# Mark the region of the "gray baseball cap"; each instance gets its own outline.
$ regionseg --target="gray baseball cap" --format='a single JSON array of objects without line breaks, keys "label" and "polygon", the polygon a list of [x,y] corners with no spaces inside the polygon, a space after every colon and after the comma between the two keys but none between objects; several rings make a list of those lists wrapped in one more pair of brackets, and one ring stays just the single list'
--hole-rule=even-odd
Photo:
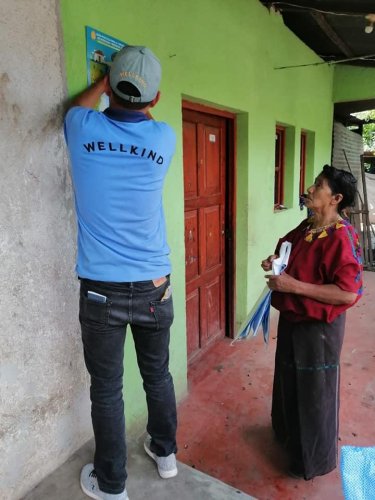
[{"label": "gray baseball cap", "polygon": [[[115,56],[110,69],[110,85],[114,93],[123,99],[132,102],[146,103],[152,101],[155,97],[158,91],[161,79],[161,67],[160,62],[150,49],[143,46],[133,46],[127,45],[120,50]],[[140,96],[138,97],[127,95],[117,88],[120,82],[128,82],[134,85],[138,89]]]}]

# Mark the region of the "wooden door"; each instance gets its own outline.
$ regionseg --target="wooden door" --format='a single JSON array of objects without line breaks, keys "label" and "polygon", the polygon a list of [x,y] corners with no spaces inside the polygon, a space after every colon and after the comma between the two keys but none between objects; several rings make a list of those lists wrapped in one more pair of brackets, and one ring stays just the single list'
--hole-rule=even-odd
[{"label": "wooden door", "polygon": [[226,118],[184,109],[183,114],[184,195],[185,199],[185,244],[187,339],[188,361],[194,360],[214,340],[225,335],[226,316],[225,279],[225,246],[226,196],[225,188],[226,166]]}]

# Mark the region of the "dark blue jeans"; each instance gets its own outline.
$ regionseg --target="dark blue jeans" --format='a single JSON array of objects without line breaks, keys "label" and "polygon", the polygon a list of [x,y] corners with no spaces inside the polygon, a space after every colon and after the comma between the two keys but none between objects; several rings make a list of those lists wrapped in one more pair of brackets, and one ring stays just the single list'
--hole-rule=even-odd
[{"label": "dark blue jeans", "polygon": [[[90,393],[92,405],[91,413],[96,446],[94,464],[100,489],[105,492],[115,494],[124,491],[126,477],[126,455],[125,424],[123,394],[123,378],[124,344],[127,324],[130,325],[134,340],[138,364],[143,381],[148,410],[147,430],[152,437],[151,450],[159,456],[166,456],[177,451],[176,444],[176,402],[172,377],[169,371],[169,351],[170,327],[173,321],[173,307],[172,296],[165,300],[161,300],[170,282],[168,277],[166,282],[157,288],[152,281],[121,283],[101,282],[81,279],[80,300],[80,319],[86,367],[91,377]],[[88,290],[108,297],[105,303],[98,302],[87,296]]]}]

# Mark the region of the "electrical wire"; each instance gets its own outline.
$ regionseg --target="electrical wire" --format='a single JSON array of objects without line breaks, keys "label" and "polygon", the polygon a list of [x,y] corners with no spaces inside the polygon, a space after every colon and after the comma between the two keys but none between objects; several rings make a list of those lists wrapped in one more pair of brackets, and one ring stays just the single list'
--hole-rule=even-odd
[{"label": "electrical wire", "polygon": [[280,67],[275,67],[274,69],[276,70],[293,68],[297,68],[310,66],[327,65],[334,65],[342,63],[360,60],[367,60],[372,61],[374,60],[370,58],[375,58],[375,54],[370,54],[372,55],[353,57],[354,58],[349,58],[333,61],[325,61],[313,63],[297,65],[284,66]]},{"label": "electrical wire", "polygon": [[267,6],[271,7],[275,5],[283,5],[296,8],[299,8],[303,10],[319,12],[320,13],[340,16],[357,17],[363,17],[368,12],[364,13],[359,13],[337,12],[324,10],[313,7],[305,6],[300,5],[287,2],[280,1],[277,1],[273,2],[267,2]]}]

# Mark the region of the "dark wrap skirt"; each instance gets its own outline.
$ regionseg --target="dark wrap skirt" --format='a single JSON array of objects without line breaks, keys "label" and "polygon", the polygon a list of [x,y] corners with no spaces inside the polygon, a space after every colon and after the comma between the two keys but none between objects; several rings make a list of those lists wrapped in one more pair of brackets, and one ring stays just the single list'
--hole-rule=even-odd
[{"label": "dark wrap skirt", "polygon": [[286,446],[290,453],[293,469],[298,471],[307,479],[330,472],[337,466],[338,446],[338,425],[340,369],[339,364],[345,326],[345,313],[339,316],[330,324],[318,321],[291,323],[280,315],[276,350],[272,408],[272,425],[277,439]]}]

